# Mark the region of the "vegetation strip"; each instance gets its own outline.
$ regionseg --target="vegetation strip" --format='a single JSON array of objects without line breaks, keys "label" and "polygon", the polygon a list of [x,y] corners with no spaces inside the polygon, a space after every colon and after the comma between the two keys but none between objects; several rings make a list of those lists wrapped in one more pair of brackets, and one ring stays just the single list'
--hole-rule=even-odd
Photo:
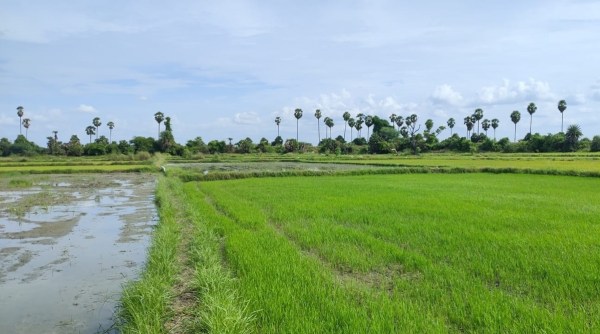
[{"label": "vegetation strip", "polygon": [[122,333],[252,333],[252,315],[247,314],[245,303],[241,301],[235,287],[235,281],[223,266],[220,251],[221,239],[208,228],[204,211],[206,206],[192,206],[184,193],[181,182],[174,178],[162,178],[158,185],[157,198],[161,218],[150,252],[148,265],[141,280],[128,286],[123,294],[120,326]]}]

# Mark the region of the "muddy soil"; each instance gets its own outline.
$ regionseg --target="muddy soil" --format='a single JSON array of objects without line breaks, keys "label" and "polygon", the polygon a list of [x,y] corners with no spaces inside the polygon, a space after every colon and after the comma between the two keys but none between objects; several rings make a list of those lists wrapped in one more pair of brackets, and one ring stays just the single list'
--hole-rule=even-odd
[{"label": "muddy soil", "polygon": [[154,202],[155,176],[147,174],[88,174],[84,175],[36,175],[0,177],[0,333],[82,333],[113,332],[114,315],[123,284],[137,277],[143,266],[152,227],[158,222]]}]

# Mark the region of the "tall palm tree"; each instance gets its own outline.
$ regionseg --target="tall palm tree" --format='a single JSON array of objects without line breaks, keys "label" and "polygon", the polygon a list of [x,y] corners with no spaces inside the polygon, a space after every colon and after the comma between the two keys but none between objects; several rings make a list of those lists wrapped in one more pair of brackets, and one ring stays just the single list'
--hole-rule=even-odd
[{"label": "tall palm tree", "polygon": [[353,129],[356,124],[356,122],[354,118],[350,117],[347,122],[347,123],[351,130],[351,137],[350,141],[352,141],[353,137],[352,139]]},{"label": "tall palm tree", "polygon": [[27,128],[26,129],[26,140],[28,137],[28,128],[30,127],[31,121],[29,118],[24,118],[26,119],[23,119],[22,123],[23,127]]},{"label": "tall palm tree", "polygon": [[447,122],[448,127],[451,129],[451,135],[452,137],[453,128],[455,125],[455,119],[453,118],[449,118]]},{"label": "tall palm tree", "polygon": [[110,121],[107,124],[107,125],[109,128],[109,142],[112,143],[112,131],[115,126],[114,122]]},{"label": "tall palm tree", "polygon": [[535,112],[536,112],[537,108],[536,104],[532,102],[528,105],[527,110],[530,115],[530,129],[529,133],[531,136],[532,132],[532,117]]},{"label": "tall palm tree", "polygon": [[401,116],[397,116],[395,120],[396,124],[400,130],[400,128],[404,123],[404,118]]},{"label": "tall palm tree", "polygon": [[490,120],[488,119],[484,119],[482,122],[482,128],[484,129],[486,137],[487,137],[487,132],[491,125]]},{"label": "tall palm tree", "polygon": [[362,124],[365,122],[360,119],[358,119],[355,124],[355,128],[357,131],[357,138],[360,138],[361,136],[361,134]]},{"label": "tall palm tree", "polygon": [[367,139],[369,139],[370,135],[369,133],[370,129],[370,128],[373,124],[373,120],[372,116],[366,116],[365,119],[365,125],[367,126],[368,132]]},{"label": "tall palm tree", "polygon": [[302,109],[298,108],[294,110],[294,116],[297,120],[297,136],[296,141],[297,139],[298,149],[299,147],[299,139],[298,134],[299,126],[298,128],[299,119],[302,117],[303,113]]},{"label": "tall palm tree", "polygon": [[320,109],[316,109],[314,116],[315,116],[317,120],[318,130],[318,143],[320,143],[320,121],[319,121],[322,116]]},{"label": "tall palm tree", "polygon": [[[344,139],[345,141],[346,132],[346,128],[348,124],[349,119],[351,118],[351,114],[347,111],[343,113],[343,119],[345,123],[344,132]],[[352,125],[351,128],[352,130]]]},{"label": "tall palm tree", "polygon": [[91,136],[90,137],[90,143],[91,145],[92,135],[93,135],[97,132],[95,132],[96,128],[92,125],[88,126],[87,126],[85,130],[87,135]]},{"label": "tall palm tree", "polygon": [[331,129],[334,125],[333,119],[329,117],[326,117],[324,121],[324,122],[329,129],[329,139],[331,139],[332,135],[332,129]]},{"label": "tall palm tree", "polygon": [[164,114],[161,112],[159,111],[155,113],[154,116],[155,121],[158,123],[158,137],[156,138],[160,137],[160,125],[162,121],[163,123],[165,116],[164,118]]},{"label": "tall palm tree", "polygon": [[394,129],[395,129],[395,124],[397,116],[395,113],[393,113],[389,116],[390,122],[391,122]]},{"label": "tall palm tree", "polygon": [[279,128],[279,126],[281,122],[281,117],[277,116],[275,119],[275,122],[277,126],[277,136],[280,137]]},{"label": "tall palm tree", "polygon": [[478,130],[477,132],[478,136],[480,134],[479,129],[480,121],[483,117],[483,111],[481,108],[477,108],[474,112],[473,116],[475,120],[477,123],[478,128],[476,129]]},{"label": "tall palm tree", "polygon": [[494,133],[494,140],[496,140],[496,129],[499,125],[499,120],[497,119],[492,119],[491,124],[492,129],[493,127]]},{"label": "tall palm tree", "polygon": [[474,124],[473,122],[473,118],[470,116],[468,116],[464,118],[464,124],[466,125],[467,129],[467,138],[470,138],[470,132],[472,129]]},{"label": "tall palm tree", "polygon": [[93,124],[96,128],[96,139],[98,138],[99,130],[99,126],[102,124],[99,117],[95,117],[92,122]]},{"label": "tall palm tree", "polygon": [[20,134],[22,134],[22,130],[21,126],[22,122],[22,118],[24,114],[24,108],[21,106],[19,106],[15,109],[17,109],[17,114],[19,118],[20,130]]},{"label": "tall palm tree", "polygon": [[560,100],[558,103],[558,110],[560,111],[561,115],[561,132],[563,132],[563,113],[567,108],[567,104],[565,100]]},{"label": "tall palm tree", "polygon": [[516,143],[516,126],[517,124],[520,120],[521,119],[521,115],[519,111],[516,110],[512,112],[510,116],[511,120],[515,125],[514,140]]}]

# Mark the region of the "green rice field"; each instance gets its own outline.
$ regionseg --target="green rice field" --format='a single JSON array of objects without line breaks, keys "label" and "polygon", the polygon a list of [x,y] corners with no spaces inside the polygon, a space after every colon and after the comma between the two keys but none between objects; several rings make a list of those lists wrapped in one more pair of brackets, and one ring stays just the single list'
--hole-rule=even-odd
[{"label": "green rice field", "polygon": [[[179,288],[196,295],[186,319],[174,321],[186,332],[247,333],[589,333],[600,331],[600,184],[600,178],[519,174],[427,174],[406,174],[262,178],[184,183],[176,177],[161,177],[158,195],[161,211],[161,225],[156,233],[174,234],[177,241],[154,246],[154,251],[167,256],[163,264],[150,260],[148,272],[161,272],[161,266],[168,268],[169,282],[178,280],[176,273],[191,269],[191,286]],[[148,291],[162,296],[158,310],[148,317],[160,324],[181,316],[171,305],[184,293],[164,285],[162,293],[142,280],[128,290],[125,301],[141,301]],[[188,253],[184,262],[173,268],[173,257],[178,252]],[[167,332],[158,324],[154,332]]]}]

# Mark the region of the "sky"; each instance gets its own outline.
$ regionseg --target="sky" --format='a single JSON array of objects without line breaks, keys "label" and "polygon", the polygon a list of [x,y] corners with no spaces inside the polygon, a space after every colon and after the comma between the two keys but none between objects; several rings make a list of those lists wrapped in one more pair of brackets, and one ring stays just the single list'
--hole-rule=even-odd
[{"label": "sky", "polygon": [[[455,133],[467,135],[463,120],[477,108],[484,109],[484,118],[501,120],[496,136],[513,138],[515,129],[509,115],[514,110],[521,111],[521,120],[517,125],[517,138],[529,132],[528,104],[533,101],[539,107],[532,120],[532,131],[543,134],[560,132],[561,115],[557,108],[558,101],[565,98],[564,127],[577,123],[587,138],[600,134],[600,0],[544,1],[427,1],[313,1],[250,1],[132,1],[0,0],[0,136],[13,141],[20,132],[16,108],[23,105],[26,118],[32,119],[27,138],[44,147],[53,130],[63,142],[76,134],[84,144],[90,141],[84,130],[96,116],[101,119],[100,135],[110,136],[106,123],[113,121],[112,140],[131,140],[134,136],[157,137],[158,126],[153,116],[158,110],[170,117],[176,141],[183,144],[192,139],[238,141],[248,137],[257,143],[263,136],[271,141],[278,135],[274,117],[281,117],[280,133],[283,138],[296,138],[295,108],[305,111],[298,123],[300,141],[316,143],[318,138],[315,108],[334,120],[333,137],[344,134],[343,113],[376,115],[388,119],[392,113],[404,116],[417,113],[420,125],[431,118],[436,126],[445,125],[450,116],[456,119]],[[439,137],[450,136],[448,128]]]}]

